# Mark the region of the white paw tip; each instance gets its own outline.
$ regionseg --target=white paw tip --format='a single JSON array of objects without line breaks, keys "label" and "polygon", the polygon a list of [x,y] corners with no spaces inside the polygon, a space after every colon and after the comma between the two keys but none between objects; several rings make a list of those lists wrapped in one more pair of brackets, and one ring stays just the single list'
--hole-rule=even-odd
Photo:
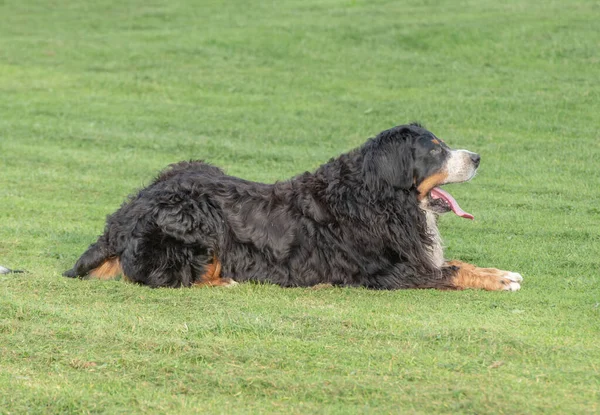
[{"label": "white paw tip", "polygon": [[522,278],[521,274],[514,272],[509,272],[505,277],[511,281],[515,282],[519,282],[523,281],[523,276]]},{"label": "white paw tip", "polygon": [[519,283],[517,282],[511,282],[505,286],[504,290],[511,291],[516,291],[520,289],[521,287]]}]

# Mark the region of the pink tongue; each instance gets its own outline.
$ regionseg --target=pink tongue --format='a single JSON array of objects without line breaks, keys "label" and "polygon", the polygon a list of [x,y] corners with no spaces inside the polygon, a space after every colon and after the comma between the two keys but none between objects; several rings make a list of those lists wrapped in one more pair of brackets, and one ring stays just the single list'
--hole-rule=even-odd
[{"label": "pink tongue", "polygon": [[436,187],[431,190],[431,194],[432,198],[437,199],[442,199],[446,201],[449,205],[454,213],[459,216],[465,218],[473,220],[474,216],[462,210],[454,198],[447,192],[438,187]]}]

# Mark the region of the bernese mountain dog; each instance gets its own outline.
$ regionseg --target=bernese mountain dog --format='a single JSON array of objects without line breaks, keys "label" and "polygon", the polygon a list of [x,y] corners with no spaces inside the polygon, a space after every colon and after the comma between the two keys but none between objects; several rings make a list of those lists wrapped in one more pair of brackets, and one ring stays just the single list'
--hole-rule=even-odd
[{"label": "bernese mountain dog", "polygon": [[306,172],[286,181],[269,184],[258,183],[227,175],[221,169],[201,161],[180,162],[163,171],[154,182],[131,197],[115,213],[108,217],[104,233],[87,250],[64,276],[108,278],[120,275],[133,282],[154,287],[226,286],[246,281],[267,282],[286,287],[306,287],[321,284],[340,286],[360,286],[375,289],[405,289],[409,288],[519,290],[522,279],[521,274],[490,268],[481,268],[459,261],[446,261],[436,223],[438,215],[451,211],[464,218],[473,219],[441,185],[468,181],[474,177],[480,162],[479,154],[464,150],[453,150],[431,132],[416,123],[396,127],[382,132],[358,148],[328,161],[313,172]]}]

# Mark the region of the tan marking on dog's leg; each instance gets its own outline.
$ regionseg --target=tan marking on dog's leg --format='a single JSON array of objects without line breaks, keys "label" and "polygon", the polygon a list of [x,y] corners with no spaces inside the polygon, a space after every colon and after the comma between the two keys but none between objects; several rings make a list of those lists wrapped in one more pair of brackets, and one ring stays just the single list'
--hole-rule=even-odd
[{"label": "tan marking on dog's leg", "polygon": [[473,265],[459,261],[450,261],[446,264],[450,266],[455,266],[459,268],[452,281],[455,286],[460,289],[471,288],[490,290],[499,290],[516,291],[520,289],[520,284],[523,279],[521,275],[517,273],[491,268],[479,268]]},{"label": "tan marking on dog's leg", "polygon": [[229,278],[221,278],[221,272],[222,266],[220,261],[213,255],[213,262],[206,267],[206,271],[198,281],[193,284],[196,287],[205,287],[203,286],[211,287],[220,286],[229,287],[234,286],[239,284],[233,280]]},{"label": "tan marking on dog's leg", "polygon": [[118,256],[109,258],[99,266],[88,273],[89,277],[98,279],[103,280],[108,280],[116,277],[119,275],[123,275],[123,277],[126,278],[123,274],[123,271]]},{"label": "tan marking on dog's leg", "polygon": [[445,172],[438,172],[428,177],[422,181],[419,185],[417,189],[419,193],[418,200],[421,201],[429,192],[432,189],[438,185],[444,183],[447,178],[448,174]]}]

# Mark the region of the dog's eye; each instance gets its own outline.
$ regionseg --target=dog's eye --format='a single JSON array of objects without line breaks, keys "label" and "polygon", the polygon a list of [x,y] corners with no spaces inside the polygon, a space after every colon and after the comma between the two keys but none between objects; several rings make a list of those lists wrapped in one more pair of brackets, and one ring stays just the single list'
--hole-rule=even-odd
[{"label": "dog's eye", "polygon": [[431,150],[430,149],[430,154],[435,155],[437,155],[441,153],[442,152],[442,148],[440,147],[436,147]]}]

